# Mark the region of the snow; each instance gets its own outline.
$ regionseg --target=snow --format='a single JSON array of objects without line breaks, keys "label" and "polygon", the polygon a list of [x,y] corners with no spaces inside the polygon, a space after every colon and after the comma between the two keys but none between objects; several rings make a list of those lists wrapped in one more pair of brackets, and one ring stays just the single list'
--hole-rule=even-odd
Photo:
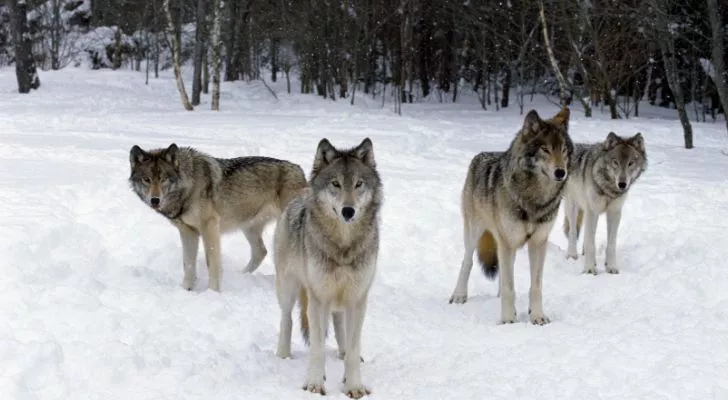
[{"label": "snow", "polygon": [[[209,111],[209,94],[195,112],[183,111],[169,71],[145,87],[143,73],[73,69],[41,74],[42,88],[27,95],[18,95],[12,68],[0,69],[0,226],[0,399],[318,399],[302,390],[308,354],[294,321],[293,360],[275,358],[279,316],[270,255],[254,275],[240,273],[250,253],[242,233],[224,237],[222,293],[206,291],[207,277],[202,250],[198,258],[199,281],[193,293],[182,290],[181,247],[176,229],[138,200],[127,185],[130,146],[191,145],[217,156],[266,155],[289,159],[309,171],[317,142],[324,136],[340,147],[358,144],[366,135],[372,138],[385,192],[381,252],[363,331],[363,380],[373,391],[371,399],[728,399],[728,291],[726,217],[728,213],[728,159],[720,152],[726,141],[723,123],[694,123],[696,149],[683,150],[681,129],[672,111],[642,104],[642,118],[612,121],[597,108],[591,120],[574,108],[570,131],[576,141],[597,141],[612,130],[622,135],[644,133],[650,166],[633,188],[624,210],[618,241],[619,275],[582,276],[582,261],[566,261],[566,240],[560,229],[562,213],[550,237],[544,280],[544,307],[553,322],[541,328],[527,323],[529,275],[525,249],[516,254],[516,287],[519,324],[497,325],[500,307],[495,285],[474,268],[469,285],[469,301],[463,305],[448,304],[460,268],[462,241],[459,197],[467,166],[476,151],[505,149],[521,122],[517,105],[498,111],[481,111],[474,96],[459,104],[404,105],[401,118],[379,100],[358,96],[355,106],[310,95],[286,95],[284,78],[272,85],[280,100],[275,100],[260,83],[224,82],[220,113]],[[327,389],[331,398],[342,398],[343,362],[337,359],[332,334],[327,340]],[[597,234],[598,262],[602,273],[607,230],[602,216]],[[557,107],[547,101],[527,102],[526,106],[549,116]],[[270,225],[264,239],[270,249],[273,229]]]}]

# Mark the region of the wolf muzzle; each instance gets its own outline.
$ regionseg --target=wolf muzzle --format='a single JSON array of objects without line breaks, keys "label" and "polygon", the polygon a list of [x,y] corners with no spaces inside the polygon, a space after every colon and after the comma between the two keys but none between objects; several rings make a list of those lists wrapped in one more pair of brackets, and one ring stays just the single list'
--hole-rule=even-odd
[{"label": "wolf muzzle", "polygon": [[341,211],[342,216],[346,222],[348,222],[354,217],[355,213],[355,209],[351,207],[343,207]]}]

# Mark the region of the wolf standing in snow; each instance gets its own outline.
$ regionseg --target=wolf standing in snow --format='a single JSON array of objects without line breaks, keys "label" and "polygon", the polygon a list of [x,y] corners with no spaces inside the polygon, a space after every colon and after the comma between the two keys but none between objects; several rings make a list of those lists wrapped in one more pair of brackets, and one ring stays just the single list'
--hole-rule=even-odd
[{"label": "wolf standing in snow", "polygon": [[133,190],[143,202],[168,219],[179,231],[182,244],[184,277],[182,285],[187,290],[191,290],[196,280],[196,262],[200,235],[203,242],[209,275],[208,289],[220,291],[221,259],[220,234],[240,229],[248,240],[251,250],[251,258],[243,271],[250,274],[257,269],[268,252],[261,237],[265,226],[277,218],[292,198],[306,187],[305,174],[299,165],[283,160],[256,156],[227,159],[215,158],[191,148],[180,148],[174,143],[165,149],[144,150],[135,144],[130,151],[131,174],[129,180]]},{"label": "wolf standing in snow", "polygon": [[606,212],[607,232],[607,243],[605,264],[606,272],[615,274],[619,272],[616,260],[616,239],[621,217],[621,211],[629,190],[633,184],[646,169],[647,161],[644,140],[640,132],[629,138],[623,138],[611,131],[603,142],[594,144],[577,143],[571,165],[572,175],[567,184],[563,230],[569,241],[567,253],[567,258],[577,259],[577,242],[583,220],[585,220],[584,237],[584,273],[596,274],[596,260],[595,235],[599,215]]},{"label": "wolf standing in snow", "polygon": [[315,393],[325,394],[325,335],[331,313],[340,356],[345,364],[344,381],[346,394],[352,398],[360,398],[370,393],[369,389],[362,383],[360,369],[360,345],[362,328],[367,306],[367,297],[375,275],[379,244],[379,216],[383,197],[381,180],[376,168],[372,141],[367,137],[355,148],[343,150],[336,148],[325,138],[318,144],[307,192],[293,199],[280,218],[275,232],[274,249],[276,292],[281,314],[277,356],[286,358],[291,356],[292,311],[298,297],[301,308],[300,315],[302,336],[310,345],[307,377],[302,389]]},{"label": "wolf standing in snow", "polygon": [[476,246],[479,261],[486,277],[492,279],[500,272],[499,293],[501,300],[501,323],[512,323],[516,321],[514,282],[514,263],[516,251],[527,243],[531,278],[529,305],[530,320],[534,324],[542,325],[550,322],[542,308],[542,279],[548,236],[555,222],[569,172],[568,168],[574,147],[568,134],[569,108],[564,108],[551,119],[542,120],[534,109],[525,116],[523,125],[505,152],[481,152],[472,159],[461,195],[461,210],[463,218],[464,242],[464,253],[458,280],[449,303],[463,303],[467,301],[467,285],[473,262],[472,256]]}]

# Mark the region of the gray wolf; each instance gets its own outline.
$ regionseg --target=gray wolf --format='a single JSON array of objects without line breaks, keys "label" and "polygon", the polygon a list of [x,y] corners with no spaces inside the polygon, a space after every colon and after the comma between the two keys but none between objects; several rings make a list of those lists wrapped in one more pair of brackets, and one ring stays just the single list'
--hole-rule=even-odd
[{"label": "gray wolf", "polygon": [[253,273],[268,253],[261,236],[265,226],[277,218],[290,200],[307,186],[304,172],[300,166],[284,160],[257,156],[226,159],[213,157],[189,147],[180,148],[173,142],[168,148],[145,151],[135,144],[130,151],[131,174],[129,178],[130,186],[142,201],[177,227],[181,238],[184,276],[182,286],[187,290],[192,290],[196,280],[196,261],[200,235],[203,242],[209,275],[208,289],[220,291],[221,260],[220,235],[240,229],[248,240],[251,250],[251,257],[243,272]]},{"label": "gray wolf", "polygon": [[360,370],[361,334],[366,311],[368,294],[375,275],[379,244],[380,209],[383,201],[382,183],[376,167],[372,141],[367,137],[356,147],[349,149],[336,149],[325,137],[318,144],[307,191],[292,200],[279,220],[274,237],[274,253],[276,293],[281,312],[277,357],[286,358],[291,356],[292,311],[298,297],[301,308],[300,315],[301,331],[305,341],[310,343],[307,377],[302,389],[324,395],[325,366],[324,347],[329,318],[331,313],[340,356],[345,361],[344,391],[350,398],[361,398],[371,392],[362,382]]},{"label": "gray wolf", "polygon": [[607,244],[605,262],[606,272],[614,274],[619,272],[616,260],[616,240],[623,206],[630,188],[647,168],[647,162],[644,139],[640,132],[631,137],[623,138],[611,131],[603,142],[592,144],[576,143],[571,165],[572,176],[568,181],[565,199],[565,216],[563,224],[563,230],[569,241],[567,253],[567,258],[577,259],[577,242],[582,223],[585,222],[583,251],[584,257],[584,273],[596,274],[595,234],[599,215],[606,212],[607,234]]},{"label": "gray wolf", "polygon": [[573,144],[568,133],[569,109],[564,108],[550,119],[543,120],[534,109],[526,115],[522,126],[505,152],[481,152],[472,159],[461,195],[461,211],[463,219],[464,243],[464,253],[456,286],[449,303],[463,303],[467,301],[467,285],[473,264],[472,257],[476,247],[478,259],[487,278],[492,279],[500,272],[498,293],[501,298],[501,314],[500,323],[514,323],[516,318],[514,283],[514,264],[516,251],[527,243],[530,267],[529,315],[532,323],[542,325],[550,322],[542,308],[542,279],[548,236],[554,225],[569,173],[569,163],[573,150]]}]

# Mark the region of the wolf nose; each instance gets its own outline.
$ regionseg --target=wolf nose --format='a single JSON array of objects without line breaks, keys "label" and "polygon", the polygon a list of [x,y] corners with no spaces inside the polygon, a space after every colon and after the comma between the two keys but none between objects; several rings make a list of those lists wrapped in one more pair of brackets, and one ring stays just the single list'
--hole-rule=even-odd
[{"label": "wolf nose", "polygon": [[347,221],[351,220],[354,216],[355,215],[355,211],[354,208],[350,207],[343,207],[341,212],[343,217]]},{"label": "wolf nose", "polygon": [[620,190],[624,190],[627,186],[626,182],[620,182],[619,181],[618,186]]},{"label": "wolf nose", "polygon": [[557,180],[563,180],[566,176],[566,171],[563,169],[559,168],[554,171],[554,176],[556,179]]},{"label": "wolf nose", "polygon": [[155,207],[160,205],[160,198],[156,197],[152,197],[150,200],[150,204]]}]

